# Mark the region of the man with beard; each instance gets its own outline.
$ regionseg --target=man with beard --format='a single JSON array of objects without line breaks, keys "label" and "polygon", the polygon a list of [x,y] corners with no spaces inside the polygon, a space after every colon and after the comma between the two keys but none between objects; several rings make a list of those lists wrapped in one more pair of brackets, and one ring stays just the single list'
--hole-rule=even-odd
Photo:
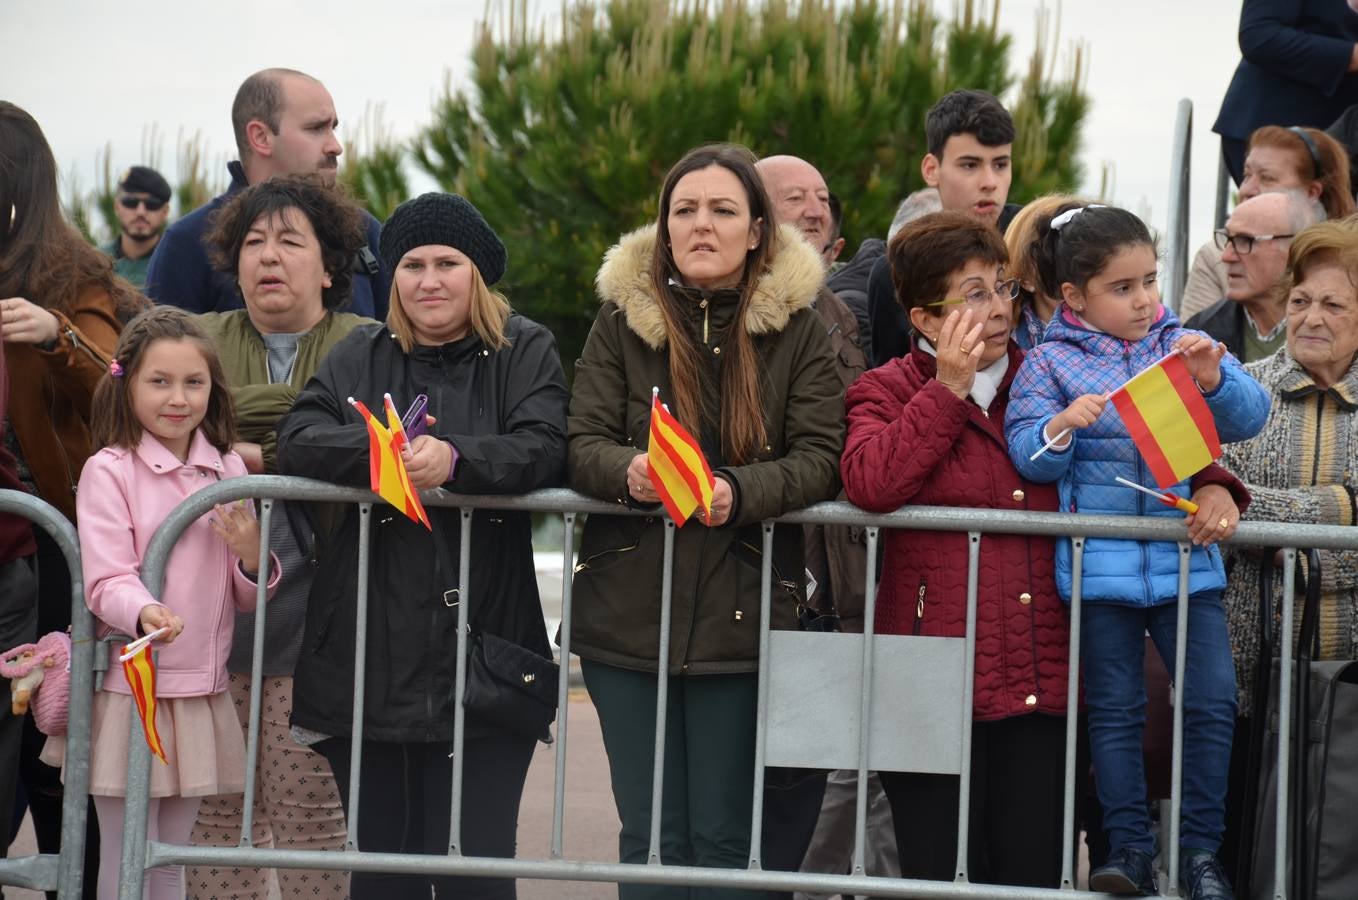
[{"label": "man with beard", "polygon": [[[170,226],[152,257],[146,280],[146,292],[155,302],[175,305],[195,313],[243,309],[243,299],[237,285],[213,266],[203,239],[216,212],[232,194],[273,177],[288,175],[314,175],[329,186],[335,183],[342,147],[335,132],[339,124],[332,97],[319,80],[294,70],[271,67],[249,76],[238,90],[232,108],[232,124],[240,159],[227,165],[233,179],[227,191]],[[385,318],[389,301],[391,273],[383,270],[378,257],[380,222],[365,213],[369,247],[361,249],[352,262],[354,276],[347,311],[381,320]]]},{"label": "man with beard", "polygon": [[102,249],[114,259],[114,271],[140,289],[144,288],[147,270],[152,254],[161,239],[168,219],[172,190],[165,178],[155,169],[144,166],[133,166],[124,173],[118,184],[114,211],[119,223],[120,233]]}]

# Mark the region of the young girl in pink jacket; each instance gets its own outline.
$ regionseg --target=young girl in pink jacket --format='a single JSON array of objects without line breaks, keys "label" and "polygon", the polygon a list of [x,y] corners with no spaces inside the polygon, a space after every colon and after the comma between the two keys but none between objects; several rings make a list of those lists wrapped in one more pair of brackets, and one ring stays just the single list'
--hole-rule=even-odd
[{"label": "young girl in pink jacket", "polygon": [[[238,718],[227,690],[226,662],[231,643],[234,611],[254,609],[261,532],[248,504],[220,506],[185,529],[170,557],[161,599],[152,598],[140,580],[141,561],[156,529],[185,498],[219,480],[247,474],[243,461],[231,448],[235,435],[234,407],[216,352],[192,318],[174,307],[158,307],[134,319],[123,332],[112,365],[94,394],[93,429],[96,440],[107,445],[85,463],[76,496],[87,604],[100,621],[100,634],[146,635],[167,626],[170,631],[157,640],[156,722],[169,765],[152,760],[148,838],[186,845],[201,797],[244,789],[245,750]],[[90,786],[101,830],[99,897],[116,897],[123,822],[128,740],[133,700],[117,656],[121,643],[110,649],[109,669],[93,703]],[[182,898],[181,869],[169,866],[148,873],[148,898]],[[270,563],[270,588],[278,582],[278,563]]]}]

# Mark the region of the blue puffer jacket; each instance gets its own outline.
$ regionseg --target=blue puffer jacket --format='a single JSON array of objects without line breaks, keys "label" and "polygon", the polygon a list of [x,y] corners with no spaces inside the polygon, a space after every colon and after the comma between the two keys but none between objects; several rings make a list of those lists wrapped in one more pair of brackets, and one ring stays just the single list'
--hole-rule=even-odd
[{"label": "blue puffer jacket", "polygon": [[[1115,407],[1110,402],[1093,426],[1076,431],[1069,447],[1029,459],[1045,442],[1042,436],[1044,425],[1080,395],[1112,391],[1170,352],[1175,341],[1186,333],[1173,313],[1165,307],[1147,336],[1134,344],[1085,327],[1062,305],[1047,329],[1045,342],[1029,352],[1013,384],[1005,429],[1013,462],[1023,476],[1035,482],[1058,481],[1061,509],[1077,513],[1182,518],[1183,513],[1114,481],[1117,475],[1147,486],[1154,484],[1146,463],[1134,445]],[[1178,547],[1173,543],[1091,538],[1084,546],[1083,600],[1149,607],[1175,601],[1178,591]],[[1223,443],[1248,439],[1261,431],[1270,405],[1269,395],[1229,354],[1222,360],[1222,382],[1205,397]],[[1192,549],[1189,594],[1225,588],[1225,573],[1217,546]],[[1057,544],[1057,587],[1064,600],[1070,599],[1072,580],[1071,543],[1066,539]],[[1187,480],[1169,490],[1176,495],[1190,496]]]}]

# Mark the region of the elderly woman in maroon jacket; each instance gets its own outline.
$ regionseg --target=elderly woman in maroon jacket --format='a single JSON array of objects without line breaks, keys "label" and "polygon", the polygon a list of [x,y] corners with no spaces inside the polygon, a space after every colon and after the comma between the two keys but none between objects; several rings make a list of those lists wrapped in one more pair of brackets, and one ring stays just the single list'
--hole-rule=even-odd
[{"label": "elderly woman in maroon jacket", "polygon": [[[892,239],[887,252],[897,299],[905,308],[916,335],[909,353],[861,376],[847,394],[848,435],[841,468],[848,499],[867,510],[890,511],[907,504],[1056,511],[1055,486],[1026,482],[1011,465],[1002,429],[1010,387],[1023,353],[1010,337],[1017,283],[1006,277],[1007,250],[997,231],[960,212],[941,212],[910,223]],[[972,881],[1056,888],[1060,879],[1069,618],[1054,583],[1054,543],[1049,537],[988,533],[980,541],[968,869]],[[887,531],[884,567],[875,611],[878,633],[961,637],[965,635],[968,555],[966,534],[958,532]],[[902,871],[904,876],[952,881],[955,874],[959,781],[956,776],[881,772],[881,779],[893,810]]]}]

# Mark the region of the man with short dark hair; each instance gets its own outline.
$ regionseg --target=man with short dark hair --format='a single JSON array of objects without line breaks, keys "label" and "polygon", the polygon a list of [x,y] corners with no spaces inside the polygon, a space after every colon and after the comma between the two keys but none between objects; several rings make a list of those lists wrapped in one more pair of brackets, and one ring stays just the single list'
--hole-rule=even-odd
[{"label": "man with short dark hair", "polygon": [[172,190],[165,178],[155,169],[144,166],[133,166],[124,173],[117,184],[114,212],[119,224],[119,233],[107,244],[101,248],[112,257],[115,272],[141,290],[145,285],[147,269],[152,255],[162,236],[168,219]]},{"label": "man with short dark hair", "polygon": [[1297,190],[1260,194],[1240,204],[1217,235],[1228,277],[1228,288],[1225,298],[1192,317],[1185,323],[1186,327],[1201,330],[1221,342],[1242,362],[1252,362],[1270,356],[1286,343],[1285,298],[1277,292],[1277,285],[1285,271],[1290,244],[1295,234],[1325,219],[1325,211],[1318,201]]},{"label": "man with short dark hair", "polygon": [[[942,97],[928,112],[925,125],[928,151],[921,161],[921,173],[927,185],[937,189],[944,210],[964,211],[998,228],[1001,234],[1021,207],[1007,202],[1012,179],[1012,145],[1017,134],[1011,115],[993,95],[979,90],[956,90]],[[872,366],[878,366],[909,351],[910,326],[894,296],[886,257],[877,261],[870,276],[868,291],[871,332]]]},{"label": "man with short dark hair", "polygon": [[[192,312],[226,311],[243,308],[243,299],[235,284],[212,266],[203,240],[213,215],[231,194],[269,178],[287,175],[314,175],[329,186],[335,183],[342,147],[336,135],[338,120],[332,98],[320,80],[294,70],[273,67],[251,75],[240,85],[232,107],[232,124],[240,159],[227,164],[233,180],[226,192],[173,224],[166,232],[150,262],[145,291],[155,302],[176,305]],[[381,223],[367,215],[368,244],[353,259],[352,295],[346,311],[383,320],[388,309],[391,273],[384,271],[377,255]]]}]

